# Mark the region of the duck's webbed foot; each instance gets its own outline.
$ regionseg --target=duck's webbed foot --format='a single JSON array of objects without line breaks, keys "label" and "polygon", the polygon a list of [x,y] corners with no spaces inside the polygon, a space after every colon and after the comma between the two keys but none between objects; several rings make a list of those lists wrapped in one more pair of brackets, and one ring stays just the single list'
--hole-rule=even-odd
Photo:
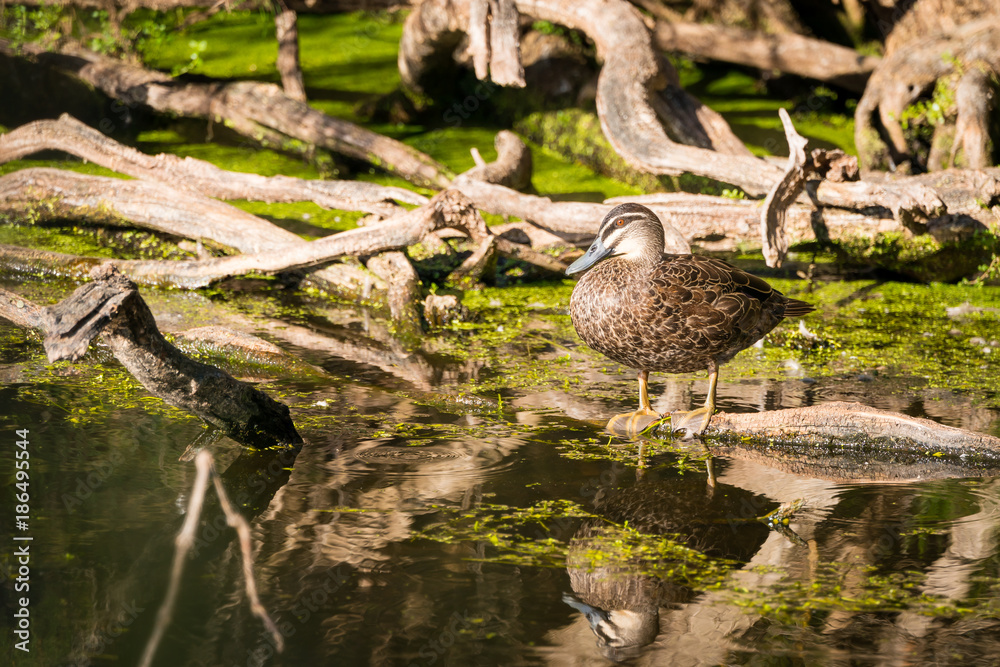
[{"label": "duck's webbed foot", "polygon": [[709,365],[709,386],[706,401],[703,407],[689,411],[671,413],[671,427],[673,431],[685,431],[691,435],[700,435],[706,430],[714,412],[718,378],[718,366],[713,360]]},{"label": "duck's webbed foot", "polygon": [[699,435],[704,432],[707,428],[715,408],[706,407],[708,406],[688,411],[680,411],[671,413],[670,418],[670,426],[673,431],[685,431],[691,435]]},{"label": "duck's webbed foot", "polygon": [[663,418],[661,415],[650,408],[641,408],[631,413],[624,413],[616,415],[609,421],[606,428],[613,433],[625,435],[629,437],[633,437],[638,435]]}]

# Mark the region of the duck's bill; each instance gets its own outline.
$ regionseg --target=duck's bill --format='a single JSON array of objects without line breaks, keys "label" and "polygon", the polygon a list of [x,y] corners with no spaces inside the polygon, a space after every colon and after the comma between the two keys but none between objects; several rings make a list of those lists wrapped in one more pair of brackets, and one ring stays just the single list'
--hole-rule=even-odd
[{"label": "duck's bill", "polygon": [[610,255],[612,251],[604,246],[602,240],[598,237],[592,244],[584,255],[579,258],[568,267],[566,271],[566,275],[573,275],[585,271],[601,260]]}]

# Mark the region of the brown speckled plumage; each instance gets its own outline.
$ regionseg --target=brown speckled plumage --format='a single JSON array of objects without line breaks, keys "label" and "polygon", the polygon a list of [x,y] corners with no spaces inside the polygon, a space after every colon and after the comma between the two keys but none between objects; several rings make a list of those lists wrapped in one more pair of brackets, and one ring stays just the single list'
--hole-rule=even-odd
[{"label": "brown speckled plumage", "polygon": [[[705,370],[725,362],[764,336],[786,316],[808,314],[814,307],[804,302],[787,298],[761,279],[720,260],[701,256],[664,254],[662,224],[650,210],[636,204],[624,204],[613,209],[601,226],[597,240],[606,239],[610,245],[598,249],[609,254],[589,268],[574,288],[570,304],[571,319],[579,335],[589,346],[617,362],[644,371],[679,373]],[[628,247],[629,251],[615,257],[616,247]]]}]

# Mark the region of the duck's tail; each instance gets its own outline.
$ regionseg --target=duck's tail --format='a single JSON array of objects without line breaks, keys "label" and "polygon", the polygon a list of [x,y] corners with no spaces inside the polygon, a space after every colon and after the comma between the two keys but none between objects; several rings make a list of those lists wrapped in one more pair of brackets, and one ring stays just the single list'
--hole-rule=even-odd
[{"label": "duck's tail", "polygon": [[805,315],[815,310],[815,306],[807,302],[795,299],[789,299],[787,303],[785,304],[784,317],[792,317]]}]

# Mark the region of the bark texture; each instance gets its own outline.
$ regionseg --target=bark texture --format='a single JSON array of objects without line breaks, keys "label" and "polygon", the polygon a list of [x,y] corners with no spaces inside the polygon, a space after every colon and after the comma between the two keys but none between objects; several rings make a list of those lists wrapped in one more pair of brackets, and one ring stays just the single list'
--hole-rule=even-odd
[{"label": "bark texture", "polygon": [[789,245],[787,236],[784,229],[787,209],[804,189],[807,176],[805,169],[806,160],[805,149],[807,141],[796,132],[785,108],[779,110],[789,148],[788,166],[782,178],[772,189],[765,200],[761,216],[761,230],[763,254],[768,267],[780,267],[788,251]]},{"label": "bark texture", "polygon": [[943,425],[933,421],[878,409],[856,403],[832,402],[808,407],[741,414],[717,413],[712,420],[712,427],[721,431],[729,430],[737,433],[775,439],[810,438],[816,441],[857,441],[865,443],[875,439],[894,441],[902,448],[930,449],[930,454],[941,451],[952,453],[982,453],[992,458],[1000,457],[1000,438]]},{"label": "bark texture", "polygon": [[[966,71],[1000,72],[1000,27],[997,14],[966,23],[949,31],[921,35],[895,49],[876,67],[855,112],[855,141],[863,167],[869,169],[908,163],[915,160],[901,121],[905,110],[923,96],[930,94],[936,83],[954,73],[957,68]],[[980,98],[976,94],[971,95],[972,107],[968,104],[970,97],[964,90],[962,103],[958,104],[958,113],[971,118],[982,114],[973,107]],[[974,89],[978,82],[970,79],[965,85]]]}]

